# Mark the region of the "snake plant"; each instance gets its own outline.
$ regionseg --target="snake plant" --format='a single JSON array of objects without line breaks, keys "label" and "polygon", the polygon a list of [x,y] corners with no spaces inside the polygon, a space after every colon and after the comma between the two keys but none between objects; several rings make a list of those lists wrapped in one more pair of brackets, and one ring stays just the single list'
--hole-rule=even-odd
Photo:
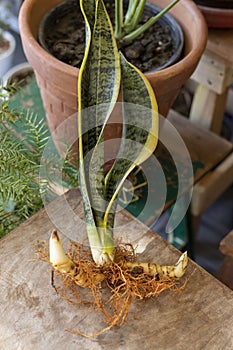
[{"label": "snake plant", "polygon": [[[114,221],[118,194],[125,180],[132,170],[148,158],[155,150],[158,140],[158,111],[155,95],[149,83],[143,74],[123,57],[118,51],[113,28],[104,4],[103,0],[80,0],[80,6],[85,19],[86,29],[86,49],[78,80],[78,101],[79,105],[78,120],[79,152],[79,182],[83,203],[87,234],[93,259],[97,267],[109,265],[114,261],[115,250],[114,233]],[[56,230],[54,230],[50,238],[50,263],[54,269],[69,276],[79,286],[88,287],[90,282],[87,277],[87,273],[68,256],[64,252],[62,245]],[[117,156],[107,174],[105,170],[105,142],[104,138],[107,124],[119,98],[120,90],[122,99],[122,133]],[[126,262],[125,268],[132,271],[138,266],[148,275],[154,276],[181,277],[186,270],[188,258],[185,252],[175,265],[163,266],[155,264]],[[106,277],[101,271],[95,275],[94,283],[97,284],[103,281]]]},{"label": "snake plant", "polygon": [[[154,150],[157,143],[158,127],[157,104],[152,88],[142,73],[129,63],[118,51],[112,25],[102,0],[97,1],[93,0],[87,1],[81,0],[81,8],[86,22],[86,49],[79,75],[78,88],[79,113],[78,118],[79,140],[79,178],[84,207],[87,232],[94,261],[97,265],[101,265],[114,259],[114,245],[113,228],[117,197],[123,183],[134,167],[144,161]],[[104,170],[104,134],[107,123],[117,101],[121,85],[122,89],[123,101],[123,128],[121,142],[117,157],[106,177]],[[136,103],[148,111],[143,116],[139,113],[133,113],[129,106]],[[134,95],[137,90],[137,96]],[[142,125],[140,127],[134,125]]]},{"label": "snake plant", "polygon": [[120,40],[125,43],[130,42],[146,31],[149,28],[153,25],[166,13],[176,4],[180,1],[178,0],[173,0],[167,7],[162,10],[156,15],[147,20],[143,25],[139,26],[138,25],[146,3],[146,0],[129,0],[127,10],[124,17],[123,4],[123,0],[115,0],[115,36],[117,40]]}]

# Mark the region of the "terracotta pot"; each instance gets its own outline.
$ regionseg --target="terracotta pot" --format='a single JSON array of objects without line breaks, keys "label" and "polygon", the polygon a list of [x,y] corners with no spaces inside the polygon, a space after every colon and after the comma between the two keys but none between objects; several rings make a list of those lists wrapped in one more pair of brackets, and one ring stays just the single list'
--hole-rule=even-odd
[{"label": "terracotta pot", "polygon": [[222,9],[224,8],[233,9],[233,0],[200,0],[194,0],[197,5],[199,5],[207,7]]},{"label": "terracotta pot", "polygon": [[198,4],[199,9],[201,10],[205,18],[208,27],[213,28],[233,28],[233,1],[228,4],[232,7],[226,8],[222,8],[212,7],[200,5]]},{"label": "terracotta pot", "polygon": [[[37,39],[38,27],[44,15],[55,6],[63,1],[61,0],[25,0],[21,8],[19,19],[20,32],[25,53],[28,60],[34,70],[41,93],[51,132],[56,132],[56,128],[68,117],[77,111],[77,83],[78,69],[63,63],[49,54],[38,44]],[[192,0],[181,0],[170,12],[180,23],[184,33],[185,40],[184,57],[174,65],[157,72],[146,74],[155,92],[157,99],[160,113],[164,116],[166,116],[181,87],[194,71],[205,48],[207,39],[207,27],[203,16],[198,8]],[[170,3],[170,0],[153,0],[149,2],[161,7],[164,7]]]}]

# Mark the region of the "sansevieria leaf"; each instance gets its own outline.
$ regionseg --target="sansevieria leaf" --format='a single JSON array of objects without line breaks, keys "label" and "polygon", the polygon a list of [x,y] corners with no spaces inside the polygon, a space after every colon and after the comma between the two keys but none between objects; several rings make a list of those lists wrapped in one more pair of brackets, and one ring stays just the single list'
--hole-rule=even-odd
[{"label": "sansevieria leaf", "polygon": [[[89,1],[81,0],[81,8],[85,17],[87,36],[85,54],[79,75],[78,88],[79,110],[78,122],[79,136],[79,167],[80,187],[82,194],[87,232],[94,260],[99,265],[114,259],[114,249],[113,228],[117,197],[125,179],[134,168],[149,157],[156,147],[158,136],[158,120],[156,99],[149,83],[142,73],[132,65],[126,61],[124,57],[119,55],[111,23],[102,0],[95,0],[96,7],[94,16],[94,1],[90,1],[91,7],[88,6]],[[116,103],[119,94],[120,84],[122,85],[123,105],[123,131],[118,156],[105,179],[104,174],[104,135],[105,127]]]},{"label": "sansevieria leaf", "polygon": [[[88,2],[81,0],[81,8],[85,18],[87,35],[86,48],[85,54],[79,75],[78,88],[79,112],[78,118],[79,140],[79,168],[80,184],[83,200],[87,232],[93,255],[94,260],[99,264],[104,263],[105,256],[100,257],[104,242],[103,239],[104,235],[102,223],[106,205],[103,197],[104,173],[104,148],[103,139],[104,127],[107,122],[118,97],[120,85],[120,59],[111,23],[102,0],[94,1],[96,3],[95,12],[95,20],[93,24],[93,14],[94,6],[89,7]],[[112,253],[114,249],[113,237],[110,233],[108,245]]]},{"label": "sansevieria leaf", "polygon": [[121,69],[122,79],[123,101],[123,129],[120,147],[117,157],[105,180],[105,184],[106,198],[110,201],[105,213],[104,226],[107,227],[112,225],[113,216],[112,215],[114,203],[125,180],[135,166],[140,164],[148,158],[152,154],[156,147],[158,140],[158,109],[156,99],[151,86],[143,74],[135,67],[131,64],[121,54]]}]

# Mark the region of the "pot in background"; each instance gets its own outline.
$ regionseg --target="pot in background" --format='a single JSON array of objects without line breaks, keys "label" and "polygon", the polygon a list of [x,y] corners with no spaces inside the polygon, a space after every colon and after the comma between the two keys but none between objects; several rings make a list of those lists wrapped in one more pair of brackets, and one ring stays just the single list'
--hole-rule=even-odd
[{"label": "pot in background", "polygon": [[14,66],[5,73],[3,77],[3,84],[5,85],[9,83],[17,83],[22,82],[23,85],[24,83],[24,79],[27,79],[28,77],[32,77],[34,73],[32,68],[28,62],[24,62]]},{"label": "pot in background", "polygon": [[229,9],[233,9],[233,0],[195,0],[193,1],[199,5],[214,8]]},{"label": "pot in background", "polygon": [[[45,108],[49,126],[54,138],[60,139],[58,126],[70,116],[77,112],[77,80],[79,70],[60,61],[51,55],[44,49],[40,46],[37,40],[38,31],[40,23],[45,14],[57,5],[63,0],[25,0],[21,8],[19,19],[20,30],[24,51],[27,58],[34,70]],[[166,117],[169,110],[178,94],[181,87],[189,78],[194,71],[206,46],[207,38],[207,26],[202,14],[196,5],[192,0],[183,0],[175,6],[169,12],[181,25],[184,35],[185,42],[184,47],[183,58],[171,66],[158,71],[146,74],[155,92],[158,104],[160,114]],[[151,0],[150,2],[160,7],[166,7],[170,2],[170,0]],[[116,134],[115,127],[112,131]],[[55,139],[58,149],[59,146]]]},{"label": "pot in background", "polygon": [[195,0],[195,2],[198,6],[202,12],[206,20],[208,27],[213,28],[233,28],[233,0],[218,0],[214,1],[210,0]]},{"label": "pot in background", "polygon": [[0,53],[0,77],[1,79],[6,72],[7,72],[12,65],[14,54],[16,47],[16,41],[14,37],[10,32],[6,31],[0,31],[0,41],[2,36],[5,42],[6,40],[9,44],[9,46],[4,52]]}]

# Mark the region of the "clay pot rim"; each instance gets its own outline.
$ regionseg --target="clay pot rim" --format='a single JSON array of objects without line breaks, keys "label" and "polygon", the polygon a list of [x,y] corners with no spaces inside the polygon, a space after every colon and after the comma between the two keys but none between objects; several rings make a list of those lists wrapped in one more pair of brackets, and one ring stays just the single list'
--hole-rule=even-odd
[{"label": "clay pot rim", "polygon": [[217,28],[222,28],[226,29],[233,28],[233,9],[227,8],[222,8],[210,7],[201,5],[197,5],[202,12],[206,20],[208,27]]},{"label": "clay pot rim", "polygon": [[[168,76],[174,75],[174,70],[176,70],[178,75],[188,67],[192,64],[193,56],[200,55],[203,51],[203,47],[205,47],[207,40],[207,36],[206,34],[208,30],[204,17],[200,10],[195,3],[191,0],[185,0],[179,3],[186,7],[195,15],[196,25],[199,29],[199,32],[203,34],[199,36],[198,43],[193,47],[191,47],[190,51],[180,60],[171,66],[155,72],[145,73],[145,75],[149,78],[155,75],[162,79],[166,80]],[[41,62],[46,61],[48,66],[64,73],[64,72],[76,78],[79,71],[79,69],[75,67],[69,65],[61,61],[54,57],[43,49],[37,41],[36,37],[32,33],[29,23],[30,23],[30,14],[34,4],[38,0],[32,0],[28,2],[26,0],[21,7],[19,15],[19,26],[21,31],[23,27],[24,34],[27,38],[29,46],[33,52],[33,50],[37,50],[37,55],[41,58]],[[175,14],[173,14],[173,8],[169,13],[174,16],[181,26],[183,30],[185,38],[186,31]]]},{"label": "clay pot rim", "polygon": [[222,9],[228,9],[233,10],[233,0],[216,0],[217,4],[211,0],[194,0],[198,7],[201,6],[206,8],[210,8],[214,9],[214,8],[219,10]]},{"label": "clay pot rim", "polygon": [[222,15],[222,14],[230,17],[231,16],[233,15],[233,9],[229,9],[221,8],[211,7],[200,5],[197,6],[202,10],[214,13]]}]

